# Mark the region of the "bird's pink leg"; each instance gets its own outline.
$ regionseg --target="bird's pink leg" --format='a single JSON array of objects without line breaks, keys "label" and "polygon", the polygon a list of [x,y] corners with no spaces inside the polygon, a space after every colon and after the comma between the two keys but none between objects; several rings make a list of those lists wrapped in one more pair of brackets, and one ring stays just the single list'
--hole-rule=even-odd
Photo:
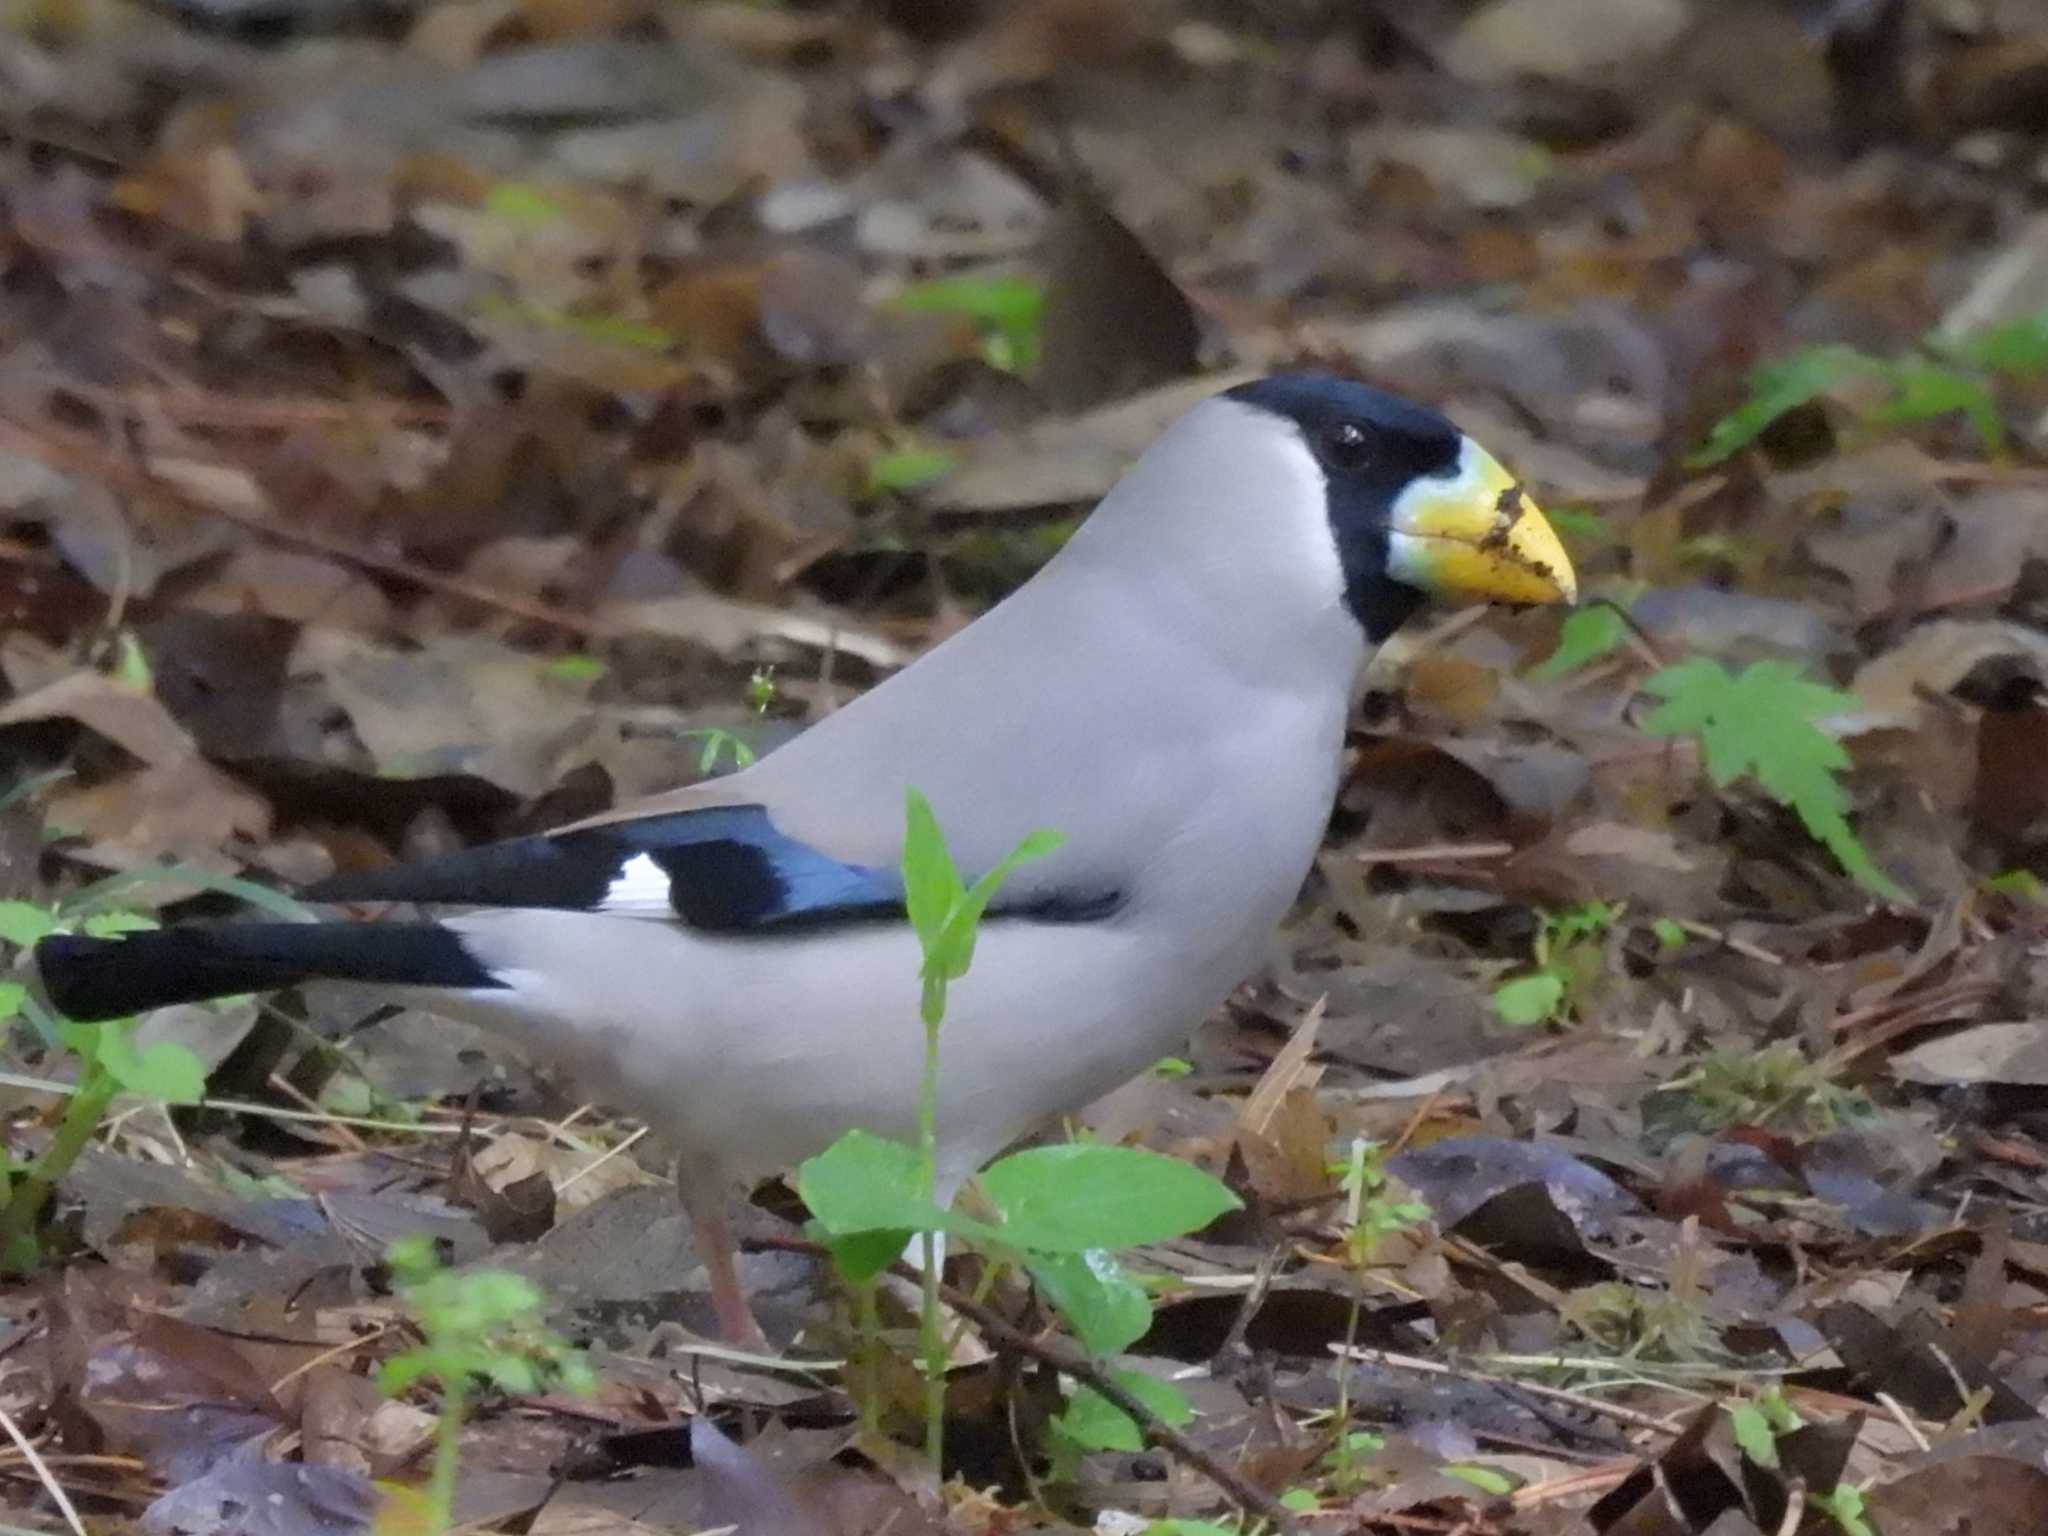
[{"label": "bird's pink leg", "polygon": [[764,1352],[770,1347],[742,1287],[737,1270],[738,1248],[732,1231],[725,1187],[721,1181],[696,1175],[693,1169],[679,1168],[678,1185],[685,1211],[691,1221],[698,1252],[706,1267],[718,1329],[725,1343],[751,1351]]}]

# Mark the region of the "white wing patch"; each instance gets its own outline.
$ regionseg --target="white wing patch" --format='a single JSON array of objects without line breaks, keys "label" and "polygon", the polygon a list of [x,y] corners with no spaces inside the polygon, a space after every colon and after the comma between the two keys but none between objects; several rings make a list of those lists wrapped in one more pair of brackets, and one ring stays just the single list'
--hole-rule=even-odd
[{"label": "white wing patch", "polygon": [[626,861],[612,881],[597,908],[601,913],[674,921],[678,915],[671,898],[671,877],[649,854],[641,853]]}]

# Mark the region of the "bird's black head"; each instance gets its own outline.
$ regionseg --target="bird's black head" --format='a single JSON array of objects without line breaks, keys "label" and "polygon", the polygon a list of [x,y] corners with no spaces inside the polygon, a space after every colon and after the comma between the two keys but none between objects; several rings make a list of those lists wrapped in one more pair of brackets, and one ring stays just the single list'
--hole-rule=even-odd
[{"label": "bird's black head", "polygon": [[1374,643],[1387,638],[1426,598],[1437,596],[1529,602],[1570,601],[1574,593],[1572,569],[1553,531],[1503,469],[1445,417],[1382,391],[1332,376],[1303,373],[1275,375],[1231,389],[1225,397],[1290,421],[1323,475],[1330,528],[1342,569],[1346,605]]}]

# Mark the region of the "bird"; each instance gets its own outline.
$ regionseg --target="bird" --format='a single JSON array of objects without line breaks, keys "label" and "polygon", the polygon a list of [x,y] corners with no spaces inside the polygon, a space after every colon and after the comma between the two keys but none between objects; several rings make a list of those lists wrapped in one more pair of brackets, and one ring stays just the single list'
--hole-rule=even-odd
[{"label": "bird", "polygon": [[1278,372],[1213,393],[1164,430],[1038,573],[970,624],[746,768],[547,832],[325,880],[302,893],[315,903],[411,903],[445,915],[402,921],[215,921],[105,938],[53,934],[36,947],[37,968],[52,1004],[76,1021],[332,978],[384,985],[394,999],[485,1026],[571,1071],[593,1095],[641,1119],[669,1142],[722,1336],[756,1346],[763,1338],[740,1281],[730,1216],[737,1193],[819,1152],[851,1128],[915,1142],[922,1057],[919,944],[906,916],[901,863],[907,791],[921,792],[970,883],[1033,832],[1057,832],[1057,850],[1014,869],[983,916],[970,971],[951,987],[939,1053],[936,1175],[941,1204],[1006,1145],[1148,1069],[1255,970],[1309,873],[1333,810],[1354,683],[1379,646],[1431,597],[1528,605],[1573,602],[1576,576],[1556,532],[1502,464],[1439,412],[1333,374]]}]

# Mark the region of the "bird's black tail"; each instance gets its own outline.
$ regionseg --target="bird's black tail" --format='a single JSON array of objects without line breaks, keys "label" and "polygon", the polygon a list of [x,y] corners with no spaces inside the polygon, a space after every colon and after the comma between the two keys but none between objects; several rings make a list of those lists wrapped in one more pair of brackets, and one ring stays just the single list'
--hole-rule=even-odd
[{"label": "bird's black tail", "polygon": [[140,932],[113,940],[54,934],[35,945],[36,962],[52,1004],[68,1018],[87,1022],[129,1015],[153,1007],[289,986],[317,978],[461,988],[493,987],[501,984],[470,954],[455,931],[435,923],[333,923],[231,923]]}]

